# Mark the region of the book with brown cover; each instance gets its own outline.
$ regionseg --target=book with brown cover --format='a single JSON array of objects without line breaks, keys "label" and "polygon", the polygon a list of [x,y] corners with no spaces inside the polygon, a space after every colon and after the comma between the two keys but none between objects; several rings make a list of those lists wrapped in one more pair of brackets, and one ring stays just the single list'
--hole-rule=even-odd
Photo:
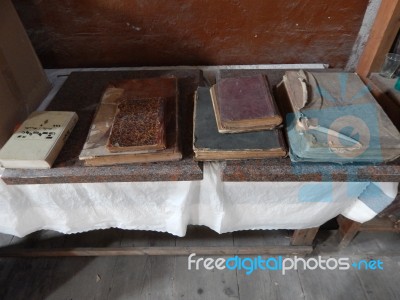
[{"label": "book with brown cover", "polygon": [[165,149],[165,135],[164,112],[164,105],[165,99],[161,97],[140,99],[133,99],[128,96],[122,96],[121,101],[117,107],[117,112],[115,116],[107,145],[107,149],[111,152],[117,152],[143,150],[160,150]]},{"label": "book with brown cover", "polygon": [[[91,126],[86,142],[80,154],[79,159],[84,161],[86,166],[101,166],[119,164],[153,162],[179,160],[183,157],[180,149],[178,123],[178,96],[177,79],[174,77],[158,77],[154,78],[127,80],[110,83],[104,92]],[[113,123],[118,117],[118,106],[124,110],[132,111],[139,107],[133,107],[128,103],[122,103],[130,99],[147,101],[154,98],[154,107],[152,121],[156,135],[152,135],[152,140],[145,143],[153,145],[153,149],[136,147],[138,141],[134,142],[126,137],[136,129],[132,128],[125,128],[127,131],[121,135],[112,132]],[[158,150],[154,145],[162,145],[162,133],[165,137],[165,149]],[[158,122],[165,124],[163,134],[161,126]],[[114,153],[109,150],[114,142]],[[140,133],[136,136],[143,142],[146,138],[140,138]],[[164,121],[160,116],[163,109]],[[148,125],[144,124],[143,130]],[[115,151],[117,147],[120,151]]]},{"label": "book with brown cover", "polygon": [[211,95],[219,133],[233,133],[253,131],[273,129],[282,123],[282,117],[281,117],[271,93],[268,80],[266,76],[260,74],[255,76],[226,78],[219,80],[211,89]]},{"label": "book with brown cover", "polygon": [[248,132],[232,134],[223,134],[218,131],[216,121],[214,116],[211,97],[209,88],[199,87],[195,97],[193,149],[195,154],[195,159],[200,161],[217,160],[252,159],[257,159],[275,157],[284,157],[287,153],[286,147],[282,131],[278,129],[253,132]]}]

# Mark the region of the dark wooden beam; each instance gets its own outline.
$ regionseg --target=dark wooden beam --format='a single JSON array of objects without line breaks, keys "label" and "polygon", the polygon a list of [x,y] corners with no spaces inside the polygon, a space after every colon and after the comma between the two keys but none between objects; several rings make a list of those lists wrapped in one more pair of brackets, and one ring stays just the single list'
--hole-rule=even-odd
[{"label": "dark wooden beam", "polygon": [[344,217],[344,216],[340,215],[337,217],[337,221],[339,225],[338,236],[339,234],[339,248],[344,248],[348,246],[349,244],[357,234],[358,233],[361,226],[361,223],[356,222]]},{"label": "dark wooden beam", "polygon": [[294,246],[311,246],[313,243],[315,237],[319,229],[319,227],[313,227],[315,228],[311,228],[299,230],[295,230],[291,239],[291,245]]},{"label": "dark wooden beam", "polygon": [[359,223],[351,220],[341,215],[337,217],[337,221],[339,225],[338,235],[339,237],[339,248],[343,248],[348,246],[349,244],[357,234],[357,233],[363,231],[374,232],[396,232],[400,233],[400,225],[398,221],[397,222],[392,220],[387,216],[383,217],[377,217],[367,222],[363,223]]}]

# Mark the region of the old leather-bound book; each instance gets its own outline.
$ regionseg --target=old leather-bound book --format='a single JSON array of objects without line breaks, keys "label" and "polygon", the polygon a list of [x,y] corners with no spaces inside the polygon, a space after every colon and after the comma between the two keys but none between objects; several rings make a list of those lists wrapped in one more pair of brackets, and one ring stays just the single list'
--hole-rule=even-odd
[{"label": "old leather-bound book", "polygon": [[[155,78],[124,80],[110,83],[103,94],[85,144],[80,154],[79,159],[84,161],[86,166],[101,166],[119,164],[181,160],[182,156],[180,149],[178,123],[178,98],[177,79],[173,77],[159,77]],[[165,140],[163,149],[157,149],[162,145]],[[134,112],[140,112],[141,116],[137,116]],[[134,103],[130,101],[139,101]]]},{"label": "old leather-bound book", "polygon": [[248,77],[243,77],[225,78],[218,81],[211,89],[211,93],[215,116],[219,132],[224,133],[232,133],[254,131],[271,129],[281,124],[282,120],[270,90],[268,80],[266,76],[259,74],[259,75]]},{"label": "old leather-bound book", "polygon": [[195,159],[200,161],[217,160],[246,159],[253,159],[275,157],[284,157],[287,153],[286,147],[282,131],[278,129],[253,132],[248,132],[232,134],[223,134],[218,131],[216,121],[214,115],[209,88],[199,87],[195,97],[193,149],[195,154]]},{"label": "old leather-bound book", "polygon": [[117,152],[141,150],[160,150],[165,149],[166,145],[165,137],[164,108],[165,99],[161,97],[140,99],[130,98],[128,94],[121,97],[122,101],[118,104],[107,146],[108,150],[112,152]]}]

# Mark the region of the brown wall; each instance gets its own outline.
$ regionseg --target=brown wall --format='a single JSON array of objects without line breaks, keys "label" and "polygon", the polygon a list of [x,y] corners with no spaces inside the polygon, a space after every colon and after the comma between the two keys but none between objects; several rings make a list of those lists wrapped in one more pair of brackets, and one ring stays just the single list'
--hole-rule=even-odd
[{"label": "brown wall", "polygon": [[13,1],[40,58],[45,67],[112,66],[224,64],[304,63],[323,62],[339,68],[345,66],[358,32],[369,0],[202,0],[67,0],[63,1],[39,0],[16,0]]}]

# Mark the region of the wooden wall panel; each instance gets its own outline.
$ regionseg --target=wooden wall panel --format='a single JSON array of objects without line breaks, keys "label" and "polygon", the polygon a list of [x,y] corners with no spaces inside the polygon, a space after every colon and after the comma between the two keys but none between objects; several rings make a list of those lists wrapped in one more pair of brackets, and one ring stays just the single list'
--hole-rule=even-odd
[{"label": "wooden wall panel", "polygon": [[288,1],[266,0],[170,0],[70,0],[66,1],[26,0],[13,1],[37,52],[45,67],[79,67],[112,66],[224,64],[301,63],[312,63],[323,62],[337,68],[344,67],[350,54],[357,35],[369,0],[294,0]]},{"label": "wooden wall panel", "polygon": [[357,73],[365,79],[371,72],[379,72],[384,62],[386,53],[388,53],[400,29],[400,0],[383,0],[373,26],[366,46],[357,66]]}]

